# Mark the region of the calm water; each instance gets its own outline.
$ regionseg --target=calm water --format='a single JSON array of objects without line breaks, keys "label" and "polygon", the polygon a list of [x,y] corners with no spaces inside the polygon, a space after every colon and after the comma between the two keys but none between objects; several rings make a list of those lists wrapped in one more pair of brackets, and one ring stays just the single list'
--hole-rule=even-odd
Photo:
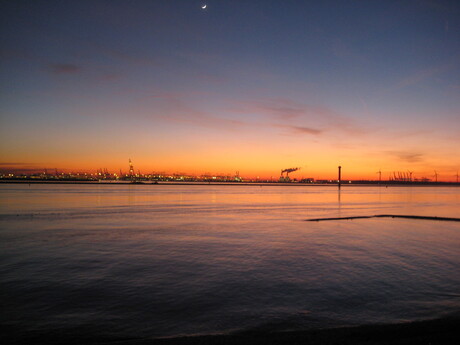
[{"label": "calm water", "polygon": [[332,186],[283,187],[273,186],[217,186],[25,185],[0,185],[0,272],[2,309],[1,325],[26,330],[54,331],[78,328],[112,336],[152,337],[225,332],[256,329],[284,330],[427,319],[460,311],[460,223],[422,220],[387,219],[368,219],[348,221],[304,222],[308,218],[379,214],[384,213],[460,217],[460,189],[453,187],[376,187],[346,186],[340,193]]}]

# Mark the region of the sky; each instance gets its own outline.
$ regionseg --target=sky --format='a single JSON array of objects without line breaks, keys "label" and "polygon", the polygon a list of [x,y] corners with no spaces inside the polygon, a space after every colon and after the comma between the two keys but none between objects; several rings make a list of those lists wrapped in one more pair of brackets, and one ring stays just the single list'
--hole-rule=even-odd
[{"label": "sky", "polygon": [[233,174],[238,170],[242,176],[278,177],[282,169],[300,167],[291,177],[335,178],[339,164],[344,179],[376,179],[380,170],[384,179],[394,171],[412,171],[415,178],[432,178],[436,170],[440,181],[455,181],[460,163],[460,1],[425,0],[378,1],[370,0],[305,1],[237,0],[109,0],[105,1],[1,0],[0,6],[0,171],[56,169],[63,171],[93,171],[100,168],[127,171],[129,157],[140,172]]}]

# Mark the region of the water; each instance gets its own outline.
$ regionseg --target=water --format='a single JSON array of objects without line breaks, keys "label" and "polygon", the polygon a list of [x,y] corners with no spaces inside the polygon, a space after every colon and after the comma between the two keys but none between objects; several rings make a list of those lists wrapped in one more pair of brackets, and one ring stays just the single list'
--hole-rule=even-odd
[{"label": "water", "polygon": [[151,337],[219,333],[246,330],[286,330],[407,321],[440,317],[460,311],[460,223],[386,218],[346,221],[304,222],[308,218],[387,214],[403,214],[460,217],[460,189],[453,187],[403,187],[345,186],[340,193],[332,186],[293,186],[77,185],[12,185],[0,185],[0,290],[3,309],[0,321],[4,328],[46,332],[84,330],[85,334],[95,334],[113,337]]}]

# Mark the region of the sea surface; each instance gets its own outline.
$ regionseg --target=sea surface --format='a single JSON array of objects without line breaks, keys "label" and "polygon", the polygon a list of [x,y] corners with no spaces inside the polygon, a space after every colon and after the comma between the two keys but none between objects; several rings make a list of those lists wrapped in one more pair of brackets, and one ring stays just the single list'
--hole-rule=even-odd
[{"label": "sea surface", "polygon": [[460,217],[460,187],[364,186],[344,186],[341,191],[332,186],[116,185],[1,184],[0,189],[0,267],[1,327],[25,332],[81,332],[117,338],[141,337],[157,337],[259,330],[293,330],[380,323],[393,323],[442,317],[460,311],[460,222],[382,218],[312,222],[304,221],[311,218],[356,216],[382,214]]}]

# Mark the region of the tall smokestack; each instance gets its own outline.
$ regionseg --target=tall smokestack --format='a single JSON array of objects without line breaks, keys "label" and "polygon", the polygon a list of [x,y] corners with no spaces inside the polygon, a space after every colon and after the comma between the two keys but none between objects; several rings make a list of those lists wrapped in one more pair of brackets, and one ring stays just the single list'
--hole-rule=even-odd
[{"label": "tall smokestack", "polygon": [[338,166],[338,186],[340,189],[341,185],[341,166]]}]

